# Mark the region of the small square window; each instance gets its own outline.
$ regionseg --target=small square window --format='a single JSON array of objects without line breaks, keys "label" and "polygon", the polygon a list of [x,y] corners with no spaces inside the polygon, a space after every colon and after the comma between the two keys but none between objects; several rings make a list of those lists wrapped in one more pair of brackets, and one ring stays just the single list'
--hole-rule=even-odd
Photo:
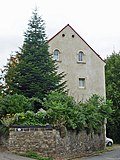
[{"label": "small square window", "polygon": [[85,78],[79,78],[79,87],[81,88],[85,88]]}]

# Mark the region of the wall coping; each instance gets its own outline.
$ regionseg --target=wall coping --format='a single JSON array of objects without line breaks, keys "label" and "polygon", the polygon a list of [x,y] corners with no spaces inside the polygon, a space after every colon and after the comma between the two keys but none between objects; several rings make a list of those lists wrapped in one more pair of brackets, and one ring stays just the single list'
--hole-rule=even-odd
[{"label": "wall coping", "polygon": [[42,128],[49,129],[53,129],[51,125],[47,125],[43,126],[39,125],[14,125],[9,128]]}]

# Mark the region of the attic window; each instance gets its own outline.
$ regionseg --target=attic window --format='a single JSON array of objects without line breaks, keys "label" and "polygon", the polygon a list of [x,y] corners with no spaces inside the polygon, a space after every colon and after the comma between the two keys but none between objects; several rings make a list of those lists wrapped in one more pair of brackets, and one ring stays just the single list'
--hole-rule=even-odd
[{"label": "attic window", "polygon": [[84,54],[81,50],[78,54],[78,60],[79,62],[83,62],[84,56]]},{"label": "attic window", "polygon": [[62,37],[65,37],[65,34],[62,34]]},{"label": "attic window", "polygon": [[76,36],[72,35],[72,39],[73,38]]},{"label": "attic window", "polygon": [[59,61],[59,59],[60,51],[57,49],[55,49],[53,53],[53,60],[58,61]]},{"label": "attic window", "polygon": [[78,54],[78,61],[83,61],[83,58],[84,54],[81,50]]},{"label": "attic window", "polygon": [[77,54],[77,63],[80,63],[85,64],[86,63],[85,60],[85,55],[83,51],[79,51]]}]

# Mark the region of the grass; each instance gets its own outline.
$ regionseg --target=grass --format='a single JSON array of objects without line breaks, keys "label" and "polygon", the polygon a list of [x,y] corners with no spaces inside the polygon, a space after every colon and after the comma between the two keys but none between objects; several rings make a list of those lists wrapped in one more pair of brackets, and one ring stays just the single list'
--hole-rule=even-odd
[{"label": "grass", "polygon": [[38,160],[54,160],[52,158],[48,157],[43,157],[38,154],[38,153],[32,151],[28,151],[24,153],[21,153],[18,155],[31,158]]}]

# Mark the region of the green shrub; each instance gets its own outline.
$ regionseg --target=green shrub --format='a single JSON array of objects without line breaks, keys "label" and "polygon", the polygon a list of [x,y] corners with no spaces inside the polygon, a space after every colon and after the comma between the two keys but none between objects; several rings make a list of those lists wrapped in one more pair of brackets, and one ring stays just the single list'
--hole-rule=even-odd
[{"label": "green shrub", "polygon": [[1,118],[0,120],[3,126],[4,124],[5,127],[9,127],[8,128],[14,124],[18,119],[18,118],[17,114],[11,114],[13,115],[8,114],[7,115]]},{"label": "green shrub", "polygon": [[[48,95],[46,99],[44,99],[43,105],[45,109],[46,107],[47,113],[46,117],[48,122],[48,123],[52,124],[55,127],[62,125],[66,126],[68,128],[76,128],[76,124],[72,121],[72,117],[73,111],[76,107],[76,104],[73,98],[74,97],[71,97],[66,94],[56,92],[52,92],[52,93]],[[71,116],[71,120],[70,118]]]},{"label": "green shrub", "polygon": [[32,101],[34,102],[34,99],[37,103],[38,101],[38,107],[40,102],[41,103],[42,102],[37,99],[33,98],[32,100],[28,99],[21,95],[15,95],[11,96],[9,95],[4,97],[1,101],[1,106],[0,108],[3,113],[17,113],[17,119],[14,120],[14,116],[8,119],[3,118],[5,119],[1,119],[2,121],[1,120],[2,124],[4,120],[4,125],[8,125],[9,126],[15,122],[15,124],[26,125],[44,125],[49,124],[60,129],[61,128],[74,129],[79,130],[77,131],[86,129],[88,132],[93,131],[99,131],[103,125],[104,121],[105,118],[109,118],[112,112],[111,105],[112,105],[111,101],[106,101],[102,98],[96,95],[93,95],[90,99],[83,103],[79,103],[79,104],[75,102],[73,97],[68,96],[67,94],[55,92],[51,92],[53,93],[48,94],[44,101],[42,105],[46,111],[42,111],[35,113],[32,110],[33,106],[32,105]]},{"label": "green shrub", "polygon": [[46,118],[47,118],[47,122],[51,124],[55,127],[57,126],[64,125],[66,128],[71,129],[81,130],[85,129],[88,131],[97,131],[103,126],[104,120],[104,119],[109,117],[111,115],[112,111],[111,107],[111,103],[110,101],[106,101],[102,98],[96,95],[94,95],[88,100],[86,102],[77,104],[74,100],[73,97],[71,97],[67,95],[62,93],[52,92],[52,93],[48,95],[46,99],[44,101],[43,106],[47,109],[47,113]]},{"label": "green shrub", "polygon": [[15,94],[13,95],[7,95],[1,98],[0,99],[0,111],[1,111],[3,115],[9,114],[13,114],[21,112],[26,112],[28,110],[33,110],[33,108],[29,98],[26,98],[26,97],[22,95]]},{"label": "green shrub", "polygon": [[39,112],[35,113],[32,111],[28,111],[25,113],[21,112],[23,113],[17,113],[18,118],[18,122],[17,120],[16,124],[23,125],[43,125],[41,126],[46,125],[46,117],[45,119],[46,115],[46,112]]}]

